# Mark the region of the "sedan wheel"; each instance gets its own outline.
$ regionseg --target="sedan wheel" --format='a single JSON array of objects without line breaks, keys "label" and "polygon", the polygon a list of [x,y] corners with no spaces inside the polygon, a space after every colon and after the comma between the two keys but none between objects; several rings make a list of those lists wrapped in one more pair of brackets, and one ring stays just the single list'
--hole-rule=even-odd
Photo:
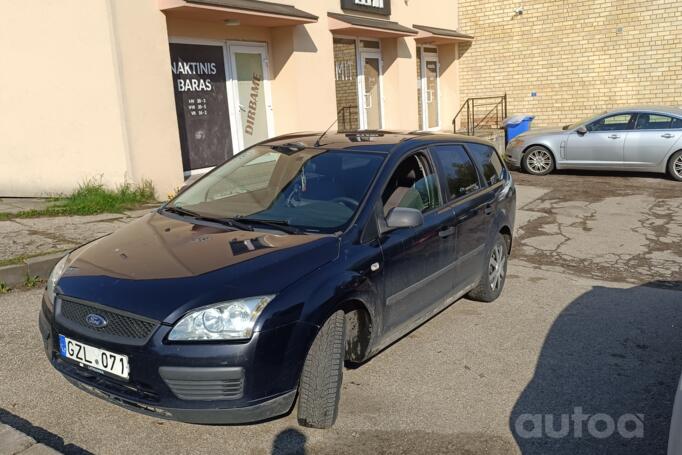
[{"label": "sedan wheel", "polygon": [[543,147],[534,147],[527,151],[523,158],[522,164],[525,171],[534,175],[545,175],[550,173],[554,168],[554,159],[551,153]]},{"label": "sedan wheel", "polygon": [[678,151],[671,157],[668,168],[669,173],[672,178],[678,181],[682,181],[682,151]]}]

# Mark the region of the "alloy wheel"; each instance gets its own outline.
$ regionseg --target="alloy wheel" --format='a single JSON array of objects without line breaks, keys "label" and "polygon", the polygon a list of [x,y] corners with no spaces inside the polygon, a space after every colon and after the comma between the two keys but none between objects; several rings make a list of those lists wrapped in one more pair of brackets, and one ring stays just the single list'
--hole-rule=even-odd
[{"label": "alloy wheel", "polygon": [[673,164],[672,168],[674,173],[675,173],[678,178],[682,179],[682,155],[679,155]]},{"label": "alloy wheel", "polygon": [[502,245],[496,244],[492,251],[489,263],[489,283],[493,291],[496,291],[501,285],[505,275],[505,262],[506,256]]},{"label": "alloy wheel", "polygon": [[538,174],[547,172],[550,168],[552,162],[552,158],[547,150],[537,149],[531,151],[528,157],[527,162],[528,166],[533,172]]}]

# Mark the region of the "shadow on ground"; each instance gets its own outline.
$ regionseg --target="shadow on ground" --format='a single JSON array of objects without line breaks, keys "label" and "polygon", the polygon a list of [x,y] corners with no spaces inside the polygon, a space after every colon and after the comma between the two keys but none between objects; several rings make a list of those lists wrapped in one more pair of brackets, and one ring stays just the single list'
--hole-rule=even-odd
[{"label": "shadow on ground", "polygon": [[37,443],[41,443],[58,451],[67,455],[92,455],[92,453],[74,444],[66,444],[62,438],[41,427],[35,426],[28,421],[16,415],[5,409],[0,408],[0,423],[6,424],[27,435],[34,439]]},{"label": "shadow on ground", "polygon": [[509,425],[519,447],[524,455],[613,453],[624,454],[646,454],[665,453],[674,398],[682,366],[682,299],[682,282],[673,283],[674,289],[664,289],[661,283],[653,282],[646,285],[625,289],[595,287],[572,302],[557,318],[546,338],[537,363],[534,376],[516,402],[510,417]]}]

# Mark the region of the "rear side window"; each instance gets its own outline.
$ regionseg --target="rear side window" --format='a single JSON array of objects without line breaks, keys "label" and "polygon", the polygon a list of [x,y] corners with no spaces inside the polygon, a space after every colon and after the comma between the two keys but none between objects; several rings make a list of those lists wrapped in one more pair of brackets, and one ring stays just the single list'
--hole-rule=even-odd
[{"label": "rear side window", "polygon": [[672,124],[672,128],[675,129],[682,129],[682,119],[678,118],[674,118]]},{"label": "rear side window", "polygon": [[488,185],[493,185],[501,180],[504,167],[495,149],[487,145],[471,143],[467,145],[474,159],[483,173],[483,177]]},{"label": "rear side window", "polygon": [[673,119],[667,116],[652,114],[639,114],[637,120],[635,129],[640,130],[652,130],[667,129],[671,128]]},{"label": "rear side window", "polygon": [[446,145],[433,147],[432,151],[442,171],[449,200],[469,194],[480,189],[478,174],[474,165],[465,150],[461,145]]}]

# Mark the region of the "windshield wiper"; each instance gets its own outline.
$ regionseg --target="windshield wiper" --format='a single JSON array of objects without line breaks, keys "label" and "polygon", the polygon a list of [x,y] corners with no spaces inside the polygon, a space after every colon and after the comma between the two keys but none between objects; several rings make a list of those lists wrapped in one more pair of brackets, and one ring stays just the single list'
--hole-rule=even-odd
[{"label": "windshield wiper", "polygon": [[290,223],[286,220],[271,220],[248,218],[239,218],[239,221],[243,223],[252,223],[270,227],[281,231],[286,233],[295,235],[304,233],[304,231],[296,227],[290,225]]},{"label": "windshield wiper", "polygon": [[223,218],[206,216],[190,210],[175,206],[168,207],[165,207],[164,210],[184,216],[190,216],[197,220],[217,223],[240,230],[247,231],[254,231],[253,227],[232,218]]}]

